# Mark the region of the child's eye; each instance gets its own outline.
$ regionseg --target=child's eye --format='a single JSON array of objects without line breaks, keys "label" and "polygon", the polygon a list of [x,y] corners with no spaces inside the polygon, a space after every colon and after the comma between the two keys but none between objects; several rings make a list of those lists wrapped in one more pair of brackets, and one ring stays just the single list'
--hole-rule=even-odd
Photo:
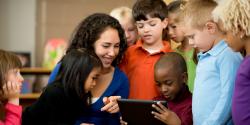
[{"label": "child's eye", "polygon": [[189,39],[194,39],[194,35],[190,35],[186,37]]},{"label": "child's eye", "polygon": [[168,80],[163,83],[166,85],[170,85],[174,82],[172,80]]},{"label": "child's eye", "polygon": [[129,28],[128,31],[133,32],[131,31],[135,31],[135,28]]},{"label": "child's eye", "polygon": [[137,26],[136,24],[137,28],[143,28],[145,26],[142,24],[137,24]]},{"label": "child's eye", "polygon": [[153,23],[148,24],[151,26],[155,26],[157,24]]},{"label": "child's eye", "polygon": [[177,27],[174,25],[172,26],[170,27],[174,29]]},{"label": "child's eye", "polygon": [[97,80],[99,78],[97,77],[92,77],[93,80]]},{"label": "child's eye", "polygon": [[156,82],[156,86],[160,87],[161,85],[161,83],[160,82]]}]

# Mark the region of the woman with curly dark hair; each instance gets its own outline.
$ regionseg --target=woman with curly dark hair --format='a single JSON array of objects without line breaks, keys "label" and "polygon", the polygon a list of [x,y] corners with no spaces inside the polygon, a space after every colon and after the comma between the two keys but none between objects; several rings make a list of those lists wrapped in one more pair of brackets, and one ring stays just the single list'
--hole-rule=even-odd
[{"label": "woman with curly dark hair", "polygon": [[[109,124],[116,125],[120,124],[119,119],[119,113],[118,115],[119,108],[116,102],[116,98],[128,98],[129,88],[128,80],[126,76],[117,66],[121,59],[127,47],[125,35],[123,30],[121,26],[118,21],[114,18],[106,14],[96,13],[89,16],[82,21],[77,28],[72,37],[71,43],[67,49],[66,54],[70,52],[72,49],[81,48],[85,48],[90,51],[93,51],[99,58],[103,64],[103,68],[101,74],[97,80],[96,87],[91,90],[92,97],[91,102],[91,107],[86,114],[81,117],[77,124],[84,123],[89,123],[97,125],[102,124]],[[59,68],[60,66],[60,61],[55,68],[50,76],[49,83],[53,84]]]}]

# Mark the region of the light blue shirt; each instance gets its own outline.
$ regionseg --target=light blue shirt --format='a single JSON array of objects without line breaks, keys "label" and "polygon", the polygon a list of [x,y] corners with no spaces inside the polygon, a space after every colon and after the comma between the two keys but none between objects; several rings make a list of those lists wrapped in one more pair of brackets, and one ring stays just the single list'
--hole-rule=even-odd
[{"label": "light blue shirt", "polygon": [[212,49],[205,53],[198,53],[198,59],[199,59],[196,71],[196,76],[195,80],[192,104],[193,119],[194,125],[229,125],[233,124],[232,119],[231,113],[231,109],[232,95],[235,81],[236,73],[241,61],[242,61],[242,57],[240,53],[233,52],[231,48],[229,48],[227,44],[222,40],[213,47]]}]

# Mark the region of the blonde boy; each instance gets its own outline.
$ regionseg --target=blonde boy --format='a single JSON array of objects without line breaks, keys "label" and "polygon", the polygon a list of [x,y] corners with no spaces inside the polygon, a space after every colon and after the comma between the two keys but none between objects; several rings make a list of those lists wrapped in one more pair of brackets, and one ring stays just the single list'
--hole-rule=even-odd
[{"label": "blonde boy", "polygon": [[183,17],[184,23],[186,27],[185,32],[185,36],[189,38],[189,43],[198,49],[200,52],[198,55],[198,64],[196,70],[196,76],[194,85],[193,100],[192,104],[193,120],[195,125],[227,125],[232,124],[231,108],[232,94],[235,78],[236,71],[242,59],[240,53],[233,52],[228,46],[224,40],[224,32],[221,31],[215,22],[212,21],[211,13],[217,4],[212,0],[192,0],[187,3],[184,10]]},{"label": "blonde boy", "polygon": [[162,40],[163,31],[167,26],[168,22],[167,21],[167,14],[168,12],[166,4],[161,0],[138,0],[134,5],[132,11],[134,19],[136,22],[137,27],[140,38],[136,43],[136,44],[128,48],[123,61],[120,67],[126,74],[128,76],[130,84],[130,89],[129,98],[136,99],[145,99],[150,100],[155,97],[160,95],[157,89],[156,84],[154,80],[154,63],[158,60],[160,56],[167,52],[171,51],[170,44],[166,41]]},{"label": "blonde boy", "polygon": [[138,34],[137,29],[135,25],[135,22],[132,15],[132,10],[130,8],[123,6],[124,7],[119,7],[114,9],[110,12],[110,16],[111,16],[117,19],[122,26],[123,30],[124,28],[125,33],[128,46],[130,46],[134,44],[136,43],[134,42],[136,42],[138,38]]}]

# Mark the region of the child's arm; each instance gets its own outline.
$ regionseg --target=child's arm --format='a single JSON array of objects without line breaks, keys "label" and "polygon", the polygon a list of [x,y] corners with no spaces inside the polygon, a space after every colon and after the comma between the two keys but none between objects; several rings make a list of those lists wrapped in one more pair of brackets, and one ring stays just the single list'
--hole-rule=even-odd
[{"label": "child's arm", "polygon": [[154,105],[151,106],[159,112],[156,112],[152,111],[152,113],[156,119],[157,119],[163,122],[168,125],[181,125],[181,121],[179,117],[176,115],[177,114],[173,112],[168,109],[159,102],[157,102],[157,105],[152,104]]},{"label": "child's arm", "polygon": [[5,106],[5,112],[6,114],[4,122],[5,125],[21,125],[21,118],[22,108],[23,107],[19,106],[19,101],[20,87],[19,83],[7,82],[8,83],[3,86],[4,96],[8,101],[6,105]]},{"label": "child's arm", "polygon": [[220,77],[221,89],[221,93],[217,103],[214,109],[209,116],[204,122],[202,125],[219,125],[224,124],[230,120],[231,118],[231,111],[233,87],[234,87],[235,79],[237,70],[240,64],[241,60],[240,56],[234,53],[235,54],[233,54],[223,57],[223,59],[219,60],[217,64],[218,64],[218,69],[220,73]]}]

